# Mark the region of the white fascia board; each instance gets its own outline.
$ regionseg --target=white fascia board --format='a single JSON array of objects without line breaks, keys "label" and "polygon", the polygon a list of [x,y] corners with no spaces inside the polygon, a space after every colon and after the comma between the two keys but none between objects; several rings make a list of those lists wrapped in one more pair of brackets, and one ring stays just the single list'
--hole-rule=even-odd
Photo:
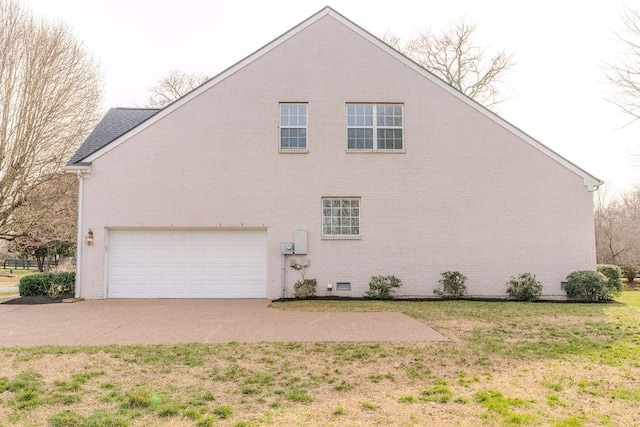
[{"label": "white fascia board", "polygon": [[287,40],[314,23],[318,20],[332,12],[331,8],[326,7],[321,10],[306,20],[294,27],[256,51],[220,73],[192,91],[172,103],[139,125],[119,137],[110,143],[83,159],[82,162],[91,162],[95,160],[118,146],[122,143],[170,114],[174,111],[219,83],[236,72],[255,61]]},{"label": "white fascia board", "polygon": [[522,140],[568,169],[583,179],[585,185],[589,191],[594,191],[600,185],[604,184],[604,182],[590,174],[524,132],[501,117],[454,88],[406,56],[402,54],[375,36],[332,9],[329,9],[329,15],[333,17],[375,45],[424,77],[450,94],[520,138]]}]

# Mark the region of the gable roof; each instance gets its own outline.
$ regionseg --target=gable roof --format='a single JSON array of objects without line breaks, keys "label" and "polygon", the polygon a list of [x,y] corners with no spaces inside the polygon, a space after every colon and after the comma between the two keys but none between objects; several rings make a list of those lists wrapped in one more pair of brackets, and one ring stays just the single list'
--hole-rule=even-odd
[{"label": "gable roof", "polygon": [[84,158],[99,150],[157,113],[160,109],[124,108],[111,108],[101,120],[87,138],[68,162],[66,166],[79,165]]},{"label": "gable roof", "polygon": [[[122,133],[118,137],[103,144],[87,144],[87,140],[70,161],[68,165],[88,165],[93,161],[178,108],[269,52],[322,18],[326,16],[330,16],[401,62],[450,94],[517,136],[525,142],[582,178],[589,191],[593,191],[604,182],[584,170],[538,141],[504,119],[448,84],[411,59],[399,52],[371,33],[359,26],[330,7],[326,7],[262,47],[161,110],[156,110],[145,119]],[[106,122],[105,127],[110,125]],[[107,119],[106,115],[103,122]]]}]

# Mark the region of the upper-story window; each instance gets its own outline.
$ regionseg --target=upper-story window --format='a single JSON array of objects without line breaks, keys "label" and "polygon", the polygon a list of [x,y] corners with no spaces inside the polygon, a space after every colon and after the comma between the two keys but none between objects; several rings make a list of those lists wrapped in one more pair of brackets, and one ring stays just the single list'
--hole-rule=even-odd
[{"label": "upper-story window", "polygon": [[307,104],[303,103],[280,103],[280,150],[289,151],[307,150]]},{"label": "upper-story window", "polygon": [[404,150],[403,137],[403,104],[347,104],[347,150],[360,150],[375,151],[382,150]]}]

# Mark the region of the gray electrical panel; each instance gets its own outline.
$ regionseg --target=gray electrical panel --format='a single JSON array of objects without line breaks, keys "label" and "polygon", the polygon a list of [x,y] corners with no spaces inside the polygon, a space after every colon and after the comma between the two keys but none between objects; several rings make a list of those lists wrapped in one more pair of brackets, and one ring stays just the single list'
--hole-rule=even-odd
[{"label": "gray electrical panel", "polygon": [[281,254],[286,255],[290,255],[294,254],[294,244],[292,243],[281,243]]},{"label": "gray electrical panel", "polygon": [[307,230],[296,230],[294,233],[294,254],[306,255],[308,253],[307,234]]}]

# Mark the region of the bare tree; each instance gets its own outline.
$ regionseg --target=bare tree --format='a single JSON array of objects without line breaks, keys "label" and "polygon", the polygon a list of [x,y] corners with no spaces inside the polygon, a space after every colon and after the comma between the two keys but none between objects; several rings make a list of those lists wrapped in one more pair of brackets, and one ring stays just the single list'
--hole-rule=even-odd
[{"label": "bare tree", "polygon": [[629,124],[634,122],[640,118],[640,12],[626,8],[622,15],[622,30],[615,33],[616,38],[622,50],[622,56],[618,61],[607,66],[607,79],[612,86],[614,91],[609,97],[609,100],[619,107],[620,109],[631,117],[631,121]]},{"label": "bare tree", "polygon": [[33,191],[31,198],[36,202],[23,205],[14,212],[15,223],[22,225],[22,234],[14,239],[11,243],[11,250],[36,259],[40,271],[48,270],[51,262],[58,256],[68,256],[75,253],[76,246],[78,181],[74,175],[60,173],[53,179],[43,184]]},{"label": "bare tree", "polygon": [[404,41],[400,37],[388,30],[383,34],[380,37],[384,42],[406,56],[412,56],[409,48],[409,42]]},{"label": "bare tree", "polygon": [[209,77],[199,74],[190,74],[177,70],[173,70],[157,82],[157,84],[149,88],[150,95],[145,106],[152,108],[162,108],[196,88],[206,81]]},{"label": "bare tree", "polygon": [[638,264],[640,260],[640,187],[620,196],[613,200],[606,200],[606,194],[599,193],[595,200],[595,215],[596,251],[598,263],[622,265],[631,264]]},{"label": "bare tree", "polygon": [[56,200],[48,194],[35,191],[58,177],[62,166],[68,159],[95,124],[101,99],[99,68],[67,26],[61,22],[53,23],[34,17],[30,12],[11,0],[0,0],[0,238],[11,240],[20,235],[32,226],[27,222],[18,223],[14,214],[17,210],[31,205],[45,208]]},{"label": "bare tree", "polygon": [[476,26],[462,20],[438,35],[429,30],[423,31],[415,38],[405,42],[396,36],[388,32],[382,36],[383,41],[409,57],[456,89],[487,107],[492,107],[505,100],[501,96],[502,80],[507,71],[514,65],[514,54],[505,50],[501,50],[492,55],[488,54],[486,50],[474,44],[473,39]]}]

